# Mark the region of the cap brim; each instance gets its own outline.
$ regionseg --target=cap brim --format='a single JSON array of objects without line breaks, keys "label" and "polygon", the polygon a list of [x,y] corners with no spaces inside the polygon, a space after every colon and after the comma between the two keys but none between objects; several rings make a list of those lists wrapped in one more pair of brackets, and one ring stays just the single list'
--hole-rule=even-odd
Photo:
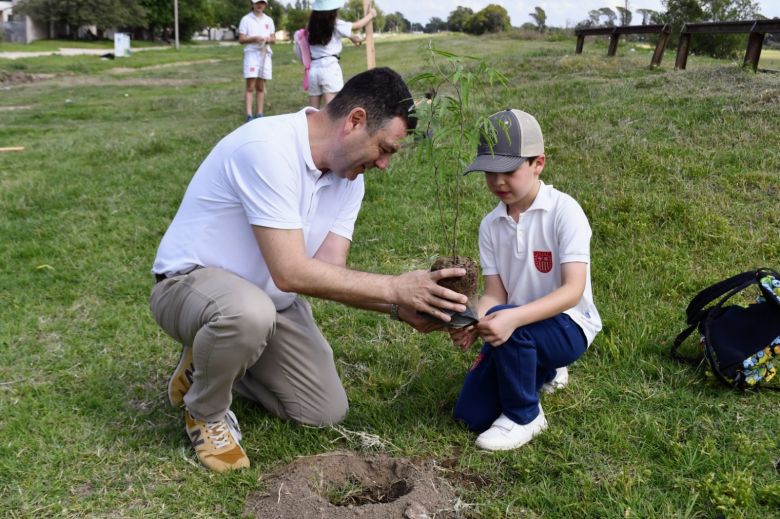
[{"label": "cap brim", "polygon": [[526,159],[521,157],[513,157],[490,155],[480,155],[469,165],[464,173],[464,175],[474,171],[479,171],[493,173],[506,173],[515,171]]}]

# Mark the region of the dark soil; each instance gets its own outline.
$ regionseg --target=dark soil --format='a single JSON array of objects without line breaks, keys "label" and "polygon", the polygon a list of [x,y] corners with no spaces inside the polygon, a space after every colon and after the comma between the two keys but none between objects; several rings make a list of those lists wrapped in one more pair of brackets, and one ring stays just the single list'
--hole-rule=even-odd
[{"label": "dark soil", "polygon": [[466,270],[466,275],[459,277],[447,278],[439,281],[438,284],[467,296],[470,300],[477,294],[479,270],[477,263],[469,258],[462,256],[448,257],[440,257],[435,260],[430,270],[434,271],[448,268],[461,267]]},{"label": "dark soil", "polygon": [[311,518],[346,519],[358,518],[375,519],[452,519],[464,516],[458,510],[458,500],[454,490],[442,476],[448,470],[431,461],[419,462],[401,458],[393,458],[385,454],[364,456],[346,450],[302,458],[273,472],[262,478],[266,491],[249,495],[243,514],[264,519],[307,519]]}]

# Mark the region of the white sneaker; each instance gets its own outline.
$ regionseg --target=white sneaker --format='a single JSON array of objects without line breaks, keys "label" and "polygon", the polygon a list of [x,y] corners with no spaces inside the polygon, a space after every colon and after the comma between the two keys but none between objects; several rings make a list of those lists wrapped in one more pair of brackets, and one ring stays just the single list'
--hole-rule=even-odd
[{"label": "white sneaker", "polygon": [[539,415],[529,423],[524,425],[518,424],[506,417],[503,413],[495,420],[490,428],[478,436],[476,440],[476,445],[482,449],[494,451],[499,450],[509,450],[517,448],[527,443],[534,437],[539,434],[547,428],[547,422],[540,404],[539,411]]},{"label": "white sneaker", "polygon": [[541,387],[541,391],[548,394],[552,393],[559,389],[561,389],[567,385],[569,380],[567,367],[563,367],[561,368],[557,368],[554,378],[550,381],[546,383]]}]

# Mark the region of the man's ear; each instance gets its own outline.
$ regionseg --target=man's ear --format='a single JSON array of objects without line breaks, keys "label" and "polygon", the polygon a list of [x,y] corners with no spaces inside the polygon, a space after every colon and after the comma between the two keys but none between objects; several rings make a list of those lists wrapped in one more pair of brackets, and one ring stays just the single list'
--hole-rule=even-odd
[{"label": "man's ear", "polygon": [[360,129],[367,124],[367,114],[364,108],[360,107],[356,107],[351,110],[348,114],[345,121],[345,131],[348,133],[356,129]]}]

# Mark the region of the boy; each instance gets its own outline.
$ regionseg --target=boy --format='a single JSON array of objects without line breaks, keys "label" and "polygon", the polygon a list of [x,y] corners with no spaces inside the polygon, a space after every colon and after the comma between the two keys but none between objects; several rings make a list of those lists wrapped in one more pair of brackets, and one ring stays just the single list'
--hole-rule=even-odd
[{"label": "boy", "polygon": [[454,417],[480,434],[476,441],[478,447],[488,450],[507,450],[522,446],[548,427],[539,399],[539,390],[552,391],[568,382],[567,366],[583,354],[601,328],[600,317],[593,303],[590,279],[590,228],[586,215],[573,198],[538,179],[546,163],[541,128],[533,116],[518,110],[505,110],[489,117],[497,135],[492,147],[483,138],[478,148],[477,157],[465,172],[484,171],[488,189],[500,199],[499,205],[482,220],[479,233],[479,247],[485,290],[476,307],[480,322],[469,327],[450,331],[453,343],[465,350],[480,336],[486,342],[467,375],[455,406]]}]

